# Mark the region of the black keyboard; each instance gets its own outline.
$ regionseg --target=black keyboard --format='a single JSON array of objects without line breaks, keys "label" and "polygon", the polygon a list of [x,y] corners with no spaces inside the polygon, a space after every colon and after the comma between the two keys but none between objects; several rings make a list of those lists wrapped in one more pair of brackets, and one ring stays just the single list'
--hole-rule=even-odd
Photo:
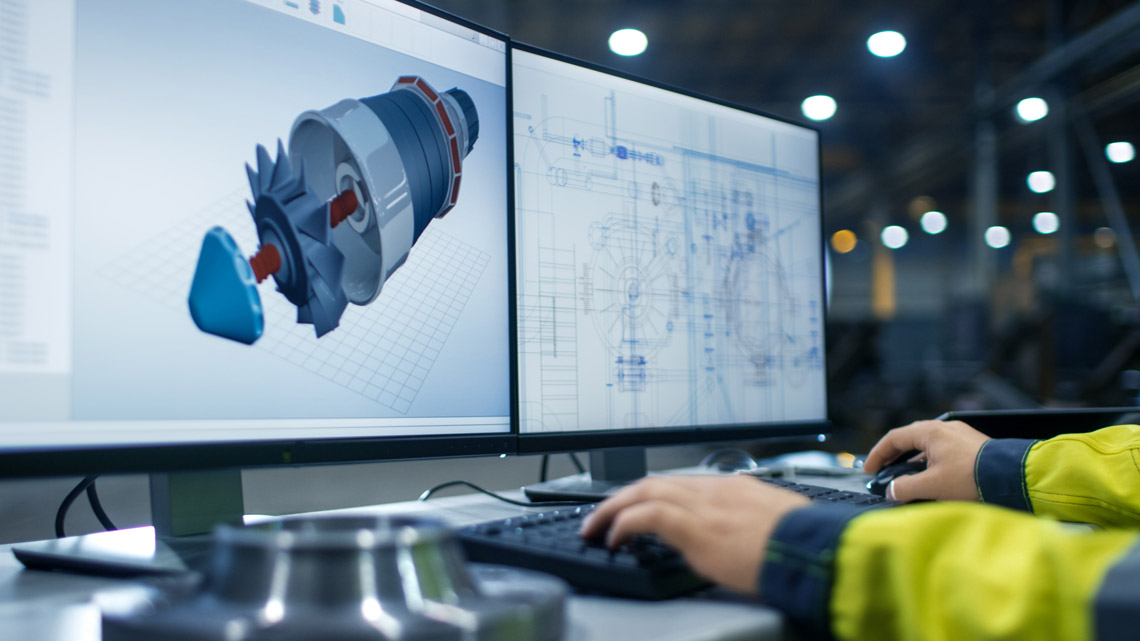
[{"label": "black keyboard", "polygon": [[[609,551],[603,540],[583,540],[579,535],[581,520],[595,508],[594,504],[523,515],[464,527],[458,533],[469,560],[538,570],[561,577],[579,590],[645,599],[666,599],[691,593],[709,585],[708,581],[692,572],[678,553],[652,536],[639,536],[617,549]],[[862,492],[852,492],[767,478],[760,480],[794,491],[820,503],[842,503],[870,508],[896,506],[898,502]]]},{"label": "black keyboard", "polygon": [[855,492],[799,483],[781,479],[757,477],[764,482],[793,491],[808,498],[817,503],[837,503],[871,508],[886,507],[892,507],[903,503],[865,492]]}]

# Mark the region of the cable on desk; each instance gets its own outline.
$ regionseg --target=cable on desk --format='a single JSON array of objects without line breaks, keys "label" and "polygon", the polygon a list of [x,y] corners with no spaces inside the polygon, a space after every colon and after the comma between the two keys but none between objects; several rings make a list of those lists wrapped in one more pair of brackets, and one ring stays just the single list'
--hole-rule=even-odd
[{"label": "cable on desk", "polygon": [[58,539],[66,536],[64,527],[66,515],[76,498],[85,491],[92,509],[100,523],[106,530],[113,530],[117,529],[108,516],[102,506],[95,487],[95,482],[98,477],[97,475],[91,475],[83,478],[68,494],[62,502],[57,512],[55,520],[55,532]]},{"label": "cable on desk", "polygon": [[420,501],[426,501],[436,492],[449,487],[460,486],[464,486],[506,503],[524,507],[554,507],[577,506],[593,503],[590,501],[555,501],[535,503],[519,501],[502,496],[469,482],[461,480],[456,480],[443,483],[430,488],[421,494],[418,499]]}]

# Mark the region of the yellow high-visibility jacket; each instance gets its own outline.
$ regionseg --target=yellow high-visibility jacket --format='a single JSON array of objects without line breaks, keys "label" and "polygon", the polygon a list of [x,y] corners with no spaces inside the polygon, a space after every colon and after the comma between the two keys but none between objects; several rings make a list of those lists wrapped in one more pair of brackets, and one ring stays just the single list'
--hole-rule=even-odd
[{"label": "yellow high-visibility jacket", "polygon": [[[954,640],[993,639],[1140,640],[1140,425],[1121,425],[1085,434],[1064,435],[1049,440],[995,439],[985,442],[974,465],[981,503],[923,503],[864,512],[812,505],[792,512],[779,522],[768,547],[758,584],[765,601],[783,610],[796,628],[808,638]],[[1076,527],[1059,521],[1093,524],[1100,527]]]}]

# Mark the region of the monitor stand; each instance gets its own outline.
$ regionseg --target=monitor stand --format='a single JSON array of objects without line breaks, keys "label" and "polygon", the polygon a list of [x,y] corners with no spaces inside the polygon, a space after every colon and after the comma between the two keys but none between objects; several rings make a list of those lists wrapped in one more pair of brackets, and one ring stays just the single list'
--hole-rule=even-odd
[{"label": "monitor stand", "polygon": [[589,472],[524,487],[524,492],[530,500],[536,502],[559,501],[600,501],[625,485],[645,476],[648,468],[645,448],[632,447],[590,451]]},{"label": "monitor stand", "polygon": [[213,526],[221,522],[241,523],[243,519],[243,501],[240,470],[212,470],[187,472],[159,473],[150,475],[150,494],[153,528],[142,527],[13,545],[13,553],[26,567],[37,569],[54,569],[108,576],[133,576],[175,574],[201,570],[208,556]]}]

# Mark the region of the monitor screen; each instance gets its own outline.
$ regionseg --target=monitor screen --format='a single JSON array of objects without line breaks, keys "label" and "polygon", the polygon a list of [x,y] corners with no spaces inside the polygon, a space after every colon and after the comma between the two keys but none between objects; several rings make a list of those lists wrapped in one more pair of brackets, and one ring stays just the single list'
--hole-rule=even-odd
[{"label": "monitor screen", "polygon": [[387,0],[198,0],[178,3],[147,0],[19,0],[4,4],[0,58],[0,452],[173,444],[500,435],[511,438],[511,409],[507,190],[506,38],[420,6]]},{"label": "monitor screen", "polygon": [[512,52],[520,451],[530,436],[641,432],[617,443],[652,442],[648,430],[689,434],[688,440],[717,439],[717,432],[758,435],[826,423],[823,272],[818,133],[813,129],[605,71],[525,46]]}]

